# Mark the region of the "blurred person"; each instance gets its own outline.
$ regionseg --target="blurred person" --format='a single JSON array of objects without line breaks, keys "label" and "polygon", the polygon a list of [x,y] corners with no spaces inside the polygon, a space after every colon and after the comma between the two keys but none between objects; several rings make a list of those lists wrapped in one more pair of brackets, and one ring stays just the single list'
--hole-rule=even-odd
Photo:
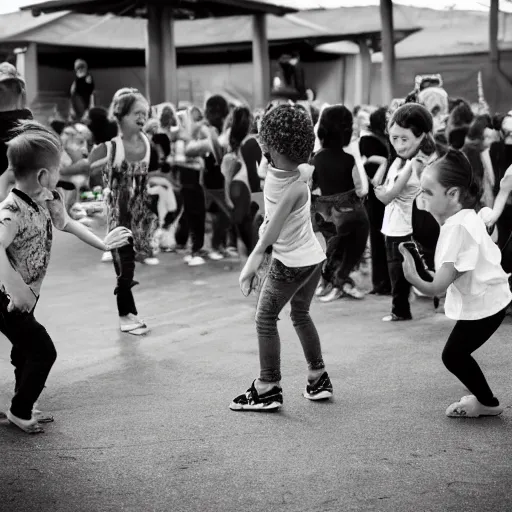
[{"label": "blurred person", "polygon": [[90,108],[94,107],[94,97],[95,85],[92,76],[89,72],[87,64],[83,59],[77,59],[74,64],[75,78],[71,87],[70,94],[72,109],[72,118],[76,121],[81,121]]}]

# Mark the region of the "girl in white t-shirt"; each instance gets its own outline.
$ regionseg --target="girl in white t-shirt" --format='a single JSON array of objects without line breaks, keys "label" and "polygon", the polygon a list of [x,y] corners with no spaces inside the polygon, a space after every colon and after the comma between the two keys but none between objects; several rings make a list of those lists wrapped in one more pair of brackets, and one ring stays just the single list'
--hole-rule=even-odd
[{"label": "girl in white t-shirt", "polygon": [[413,258],[404,245],[399,246],[404,259],[403,268],[406,279],[423,293],[437,297],[446,291],[445,312],[448,317],[457,321],[443,351],[442,358],[445,365],[469,390],[472,394],[449,406],[445,413],[450,417],[475,417],[501,414],[503,410],[490,388],[480,368],[471,355],[491,337],[503,321],[506,310],[512,299],[508,284],[508,275],[502,270],[500,250],[491,239],[482,219],[485,209],[478,214],[475,210],[481,192],[468,159],[460,151],[450,150],[447,154],[425,169],[421,177],[421,190],[426,209],[435,217],[441,227],[435,255],[436,272],[433,282],[423,281],[418,275]]}]

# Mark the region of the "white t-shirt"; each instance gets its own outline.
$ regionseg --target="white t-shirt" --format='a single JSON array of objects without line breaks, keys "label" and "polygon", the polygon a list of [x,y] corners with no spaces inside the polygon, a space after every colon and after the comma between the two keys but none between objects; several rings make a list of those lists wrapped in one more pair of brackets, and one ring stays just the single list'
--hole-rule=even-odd
[{"label": "white t-shirt", "polygon": [[[386,236],[397,237],[407,236],[412,234],[412,217],[413,203],[420,190],[420,186],[418,176],[413,170],[409,179],[398,196],[386,205],[381,232]],[[387,192],[392,189],[401,172],[405,171],[405,165],[400,168],[401,160],[397,158],[390,167],[384,187]]]},{"label": "white t-shirt", "polygon": [[456,320],[478,320],[494,315],[506,307],[512,301],[512,295],[508,282],[508,276],[501,267],[501,252],[495,243],[491,240],[481,216],[471,209],[463,209],[448,219],[441,228],[435,254],[435,267],[437,271],[445,263],[454,263],[455,269],[463,274],[459,277],[448,287],[445,304],[445,313],[447,317]]}]

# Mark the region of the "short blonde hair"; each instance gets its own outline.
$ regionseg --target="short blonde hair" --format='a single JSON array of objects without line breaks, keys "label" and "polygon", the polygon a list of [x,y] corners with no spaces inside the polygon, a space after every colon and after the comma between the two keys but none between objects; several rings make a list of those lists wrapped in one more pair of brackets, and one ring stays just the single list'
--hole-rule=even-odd
[{"label": "short blonde hair", "polygon": [[11,132],[12,137],[7,143],[7,155],[9,167],[13,172],[16,179],[24,179],[32,173],[37,172],[41,169],[46,168],[51,168],[59,165],[62,149],[62,145],[58,136],[50,129],[35,121],[23,121]]}]

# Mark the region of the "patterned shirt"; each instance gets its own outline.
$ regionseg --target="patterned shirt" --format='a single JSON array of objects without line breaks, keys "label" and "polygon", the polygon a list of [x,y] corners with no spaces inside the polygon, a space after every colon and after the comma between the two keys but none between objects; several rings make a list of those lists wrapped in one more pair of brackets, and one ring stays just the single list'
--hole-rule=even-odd
[{"label": "patterned shirt", "polygon": [[[13,267],[21,276],[23,280],[31,289],[35,295],[39,296],[41,286],[49,264],[53,237],[52,232],[52,217],[48,209],[32,200],[29,196],[14,188],[4,201],[0,205],[0,242],[6,249],[6,253]],[[0,289],[5,289],[0,282]]]}]

